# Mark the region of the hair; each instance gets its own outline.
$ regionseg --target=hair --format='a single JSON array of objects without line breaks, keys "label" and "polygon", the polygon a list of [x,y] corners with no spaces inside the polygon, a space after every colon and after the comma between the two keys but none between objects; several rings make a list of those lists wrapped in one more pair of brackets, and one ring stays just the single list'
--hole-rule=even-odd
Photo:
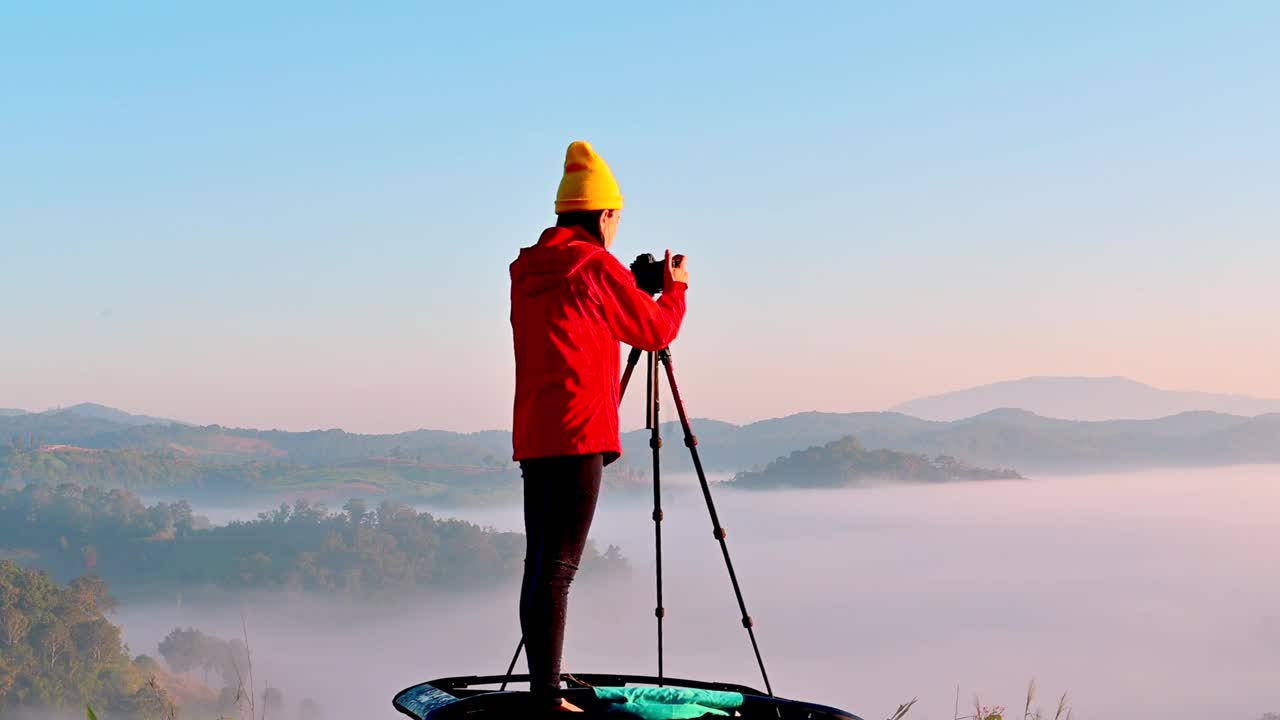
[{"label": "hair", "polygon": [[587,210],[585,211],[573,211],[562,213],[557,216],[556,226],[566,228],[579,228],[603,245],[604,240],[600,228],[600,219],[604,210]]}]

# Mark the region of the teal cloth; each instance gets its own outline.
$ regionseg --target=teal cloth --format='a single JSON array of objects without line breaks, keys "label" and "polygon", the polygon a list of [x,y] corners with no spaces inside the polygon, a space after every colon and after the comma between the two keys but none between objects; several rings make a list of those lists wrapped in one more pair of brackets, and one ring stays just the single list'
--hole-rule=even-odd
[{"label": "teal cloth", "polygon": [[663,687],[598,687],[593,689],[597,698],[613,703],[609,708],[611,712],[621,712],[647,720],[689,720],[707,715],[728,716],[726,709],[739,708],[744,701],[742,693],[685,688]]}]

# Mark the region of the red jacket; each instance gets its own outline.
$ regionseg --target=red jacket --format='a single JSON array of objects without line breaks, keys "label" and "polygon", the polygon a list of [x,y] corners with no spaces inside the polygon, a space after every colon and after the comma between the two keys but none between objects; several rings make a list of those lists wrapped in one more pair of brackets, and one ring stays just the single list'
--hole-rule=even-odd
[{"label": "red jacket", "polygon": [[604,453],[606,465],[621,456],[618,414],[622,342],[649,352],[665,348],[677,335],[685,310],[685,284],[677,283],[656,301],[638,288],[629,269],[582,230],[556,227],[545,230],[535,246],[523,248],[511,267],[511,311],[516,371],[513,436],[514,460],[564,455]]}]

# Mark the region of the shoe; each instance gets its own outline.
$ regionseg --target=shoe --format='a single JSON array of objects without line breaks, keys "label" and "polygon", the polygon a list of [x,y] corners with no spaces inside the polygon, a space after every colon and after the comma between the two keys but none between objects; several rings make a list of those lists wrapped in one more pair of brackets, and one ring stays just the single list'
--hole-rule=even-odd
[{"label": "shoe", "polygon": [[579,707],[562,698],[561,697],[559,704],[550,709],[553,712],[583,712],[582,708]]}]

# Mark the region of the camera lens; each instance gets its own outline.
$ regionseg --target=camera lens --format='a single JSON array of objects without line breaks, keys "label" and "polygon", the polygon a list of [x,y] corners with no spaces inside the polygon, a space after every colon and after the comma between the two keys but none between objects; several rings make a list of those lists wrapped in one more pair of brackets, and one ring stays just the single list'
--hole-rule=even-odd
[{"label": "camera lens", "polygon": [[638,287],[643,291],[650,294],[656,294],[662,292],[664,283],[665,270],[663,261],[656,259],[652,254],[646,253],[638,256],[630,267]]}]

